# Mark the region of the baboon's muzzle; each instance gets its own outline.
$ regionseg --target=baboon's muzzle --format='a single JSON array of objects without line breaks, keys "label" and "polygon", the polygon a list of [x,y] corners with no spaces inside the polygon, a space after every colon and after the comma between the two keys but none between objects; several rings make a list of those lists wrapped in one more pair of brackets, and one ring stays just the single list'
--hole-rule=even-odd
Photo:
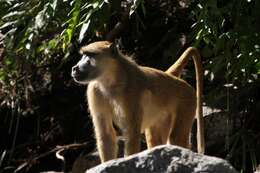
[{"label": "baboon's muzzle", "polygon": [[74,80],[78,81],[82,81],[88,78],[88,74],[87,70],[82,71],[79,66],[80,65],[76,65],[72,67],[71,76],[72,76]]}]

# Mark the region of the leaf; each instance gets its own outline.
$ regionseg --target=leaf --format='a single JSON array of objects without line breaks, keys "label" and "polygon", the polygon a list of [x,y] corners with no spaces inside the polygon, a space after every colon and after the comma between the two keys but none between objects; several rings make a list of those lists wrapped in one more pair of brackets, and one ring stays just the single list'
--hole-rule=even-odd
[{"label": "leaf", "polygon": [[[80,12],[81,0],[76,0],[73,8],[71,11],[72,12],[71,15],[72,15],[70,19],[67,21],[69,26],[67,28],[64,33],[65,35],[63,40],[66,42],[65,45],[70,42],[71,42],[71,40],[73,36],[74,30],[76,27],[78,20],[78,19]],[[64,44],[63,45],[64,47]]]},{"label": "leaf", "polygon": [[51,4],[50,2],[45,4],[43,10],[42,10],[36,15],[34,24],[34,28],[38,30],[42,30],[43,28],[47,27],[48,22],[51,20],[51,16],[52,18],[55,14],[55,12],[57,5],[57,0],[53,0],[53,1]]},{"label": "leaf", "polygon": [[86,22],[88,23],[83,23],[83,24],[80,31],[79,37],[78,41],[79,40],[80,43],[83,39],[85,35],[85,34],[87,31],[89,27],[90,22],[91,20],[90,19]]},{"label": "leaf", "polygon": [[72,28],[68,28],[66,31],[68,38],[68,40],[66,41],[70,42],[72,38],[73,33],[73,29]]},{"label": "leaf", "polygon": [[213,73],[217,73],[222,71],[226,66],[225,61],[223,60],[225,60],[224,56],[220,55],[218,56],[213,58],[212,61],[213,63],[211,64],[214,64],[211,70]]},{"label": "leaf", "polygon": [[131,16],[136,10],[140,4],[143,0],[133,0],[133,3],[130,8],[129,16]]},{"label": "leaf", "polygon": [[195,39],[198,40],[200,40],[202,36],[203,30],[204,29],[200,29],[198,33],[197,34]]},{"label": "leaf", "polygon": [[48,42],[48,48],[50,49],[52,49],[56,48],[56,47],[58,43],[57,39],[53,39]]},{"label": "leaf", "polygon": [[[1,156],[0,161],[0,167],[2,167],[2,164],[7,152],[7,150],[4,150]],[[1,73],[0,75],[0,81],[1,79]]]},{"label": "leaf", "polygon": [[256,64],[257,74],[260,74],[260,61]]},{"label": "leaf", "polygon": [[83,22],[88,22],[88,21],[93,13],[96,12],[94,10],[90,10],[87,14],[87,15]]},{"label": "leaf", "polygon": [[88,9],[88,8],[92,7],[92,4],[88,3],[84,3],[86,4],[82,6],[81,9],[82,10]]},{"label": "leaf", "polygon": [[13,62],[13,58],[9,57],[4,59],[4,64],[8,66],[9,65],[13,64],[14,60]]},{"label": "leaf", "polygon": [[99,1],[95,1],[97,2],[92,3],[92,6],[94,9],[98,7],[99,5]]},{"label": "leaf", "polygon": [[52,7],[53,11],[55,11],[57,7],[57,0],[53,0],[53,2],[49,5]]},{"label": "leaf", "polygon": [[14,20],[16,21],[12,21],[4,23],[1,27],[0,25],[0,30],[2,30],[2,29],[14,26],[17,22],[18,24],[18,20]]},{"label": "leaf", "polygon": [[145,4],[144,6],[145,1],[142,1],[141,5],[144,16],[146,16],[146,11]]},{"label": "leaf", "polygon": [[[0,72],[0,81],[4,81],[6,78],[6,74],[2,69]],[[1,163],[1,160],[0,162]],[[0,165],[1,167],[1,164]]]},{"label": "leaf", "polygon": [[3,20],[8,19],[6,20],[10,20],[10,18],[17,16],[18,17],[26,13],[24,12],[26,11],[13,11],[2,17]]}]

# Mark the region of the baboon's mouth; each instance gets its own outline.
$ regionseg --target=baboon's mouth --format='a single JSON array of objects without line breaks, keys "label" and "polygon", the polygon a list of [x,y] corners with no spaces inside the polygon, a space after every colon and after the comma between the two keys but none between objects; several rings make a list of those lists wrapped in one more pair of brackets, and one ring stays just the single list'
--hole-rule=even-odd
[{"label": "baboon's mouth", "polygon": [[80,76],[74,76],[73,78],[74,80],[79,82],[85,80]]},{"label": "baboon's mouth", "polygon": [[98,76],[98,70],[94,70],[90,71],[89,70],[87,71],[73,71],[72,70],[71,75],[74,80],[75,81],[80,83],[85,82],[83,83],[88,82],[94,79]]},{"label": "baboon's mouth", "polygon": [[79,73],[72,73],[71,75],[74,80],[77,81],[83,81],[86,77],[85,76],[87,75],[83,75]]}]

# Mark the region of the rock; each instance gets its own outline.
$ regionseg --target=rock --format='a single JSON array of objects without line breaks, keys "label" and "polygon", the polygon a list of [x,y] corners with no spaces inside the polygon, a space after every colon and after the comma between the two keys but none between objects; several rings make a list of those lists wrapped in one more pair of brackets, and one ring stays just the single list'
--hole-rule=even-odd
[{"label": "rock", "polygon": [[[226,145],[226,141],[228,137],[229,133],[232,129],[231,130],[231,125],[228,126],[228,122],[231,124],[234,123],[229,121],[229,115],[225,112],[221,110],[208,107],[204,106],[203,108],[203,112],[205,129],[205,145],[206,153],[210,153],[208,154],[216,156],[221,156],[225,155],[225,150],[224,146]],[[192,150],[196,151],[197,146],[196,141],[196,133],[197,124],[196,119],[195,119],[192,130],[191,136]]]},{"label": "rock", "polygon": [[[73,164],[72,171],[72,173],[84,173],[86,170],[91,168],[99,164],[100,164],[100,160],[99,155],[97,151],[94,152],[86,154],[82,154],[77,158]],[[122,136],[118,136],[117,140],[118,146],[118,158],[124,156],[124,139]],[[145,150],[146,148],[146,144],[143,142],[141,142],[141,150]]]},{"label": "rock", "polygon": [[100,164],[100,159],[98,153],[99,152],[93,152],[93,153],[85,155],[81,155],[77,158],[73,164],[72,171],[72,173],[84,173],[86,170],[91,168],[99,164]]},{"label": "rock", "polygon": [[65,173],[63,172],[50,171],[47,171],[45,172],[39,172],[42,173]]},{"label": "rock", "polygon": [[226,161],[222,159],[217,158],[199,154],[183,148],[171,145],[162,145],[149,150],[144,151],[128,157],[124,158],[117,159],[106,162],[86,171],[86,173],[174,173],[193,173],[197,172],[204,173],[236,173],[235,169]]}]

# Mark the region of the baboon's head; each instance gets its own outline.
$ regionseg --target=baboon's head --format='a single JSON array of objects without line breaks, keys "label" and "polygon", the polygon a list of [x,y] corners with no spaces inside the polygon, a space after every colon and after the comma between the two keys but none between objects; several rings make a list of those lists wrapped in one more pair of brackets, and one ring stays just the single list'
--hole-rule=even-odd
[{"label": "baboon's head", "polygon": [[95,42],[82,47],[80,50],[81,55],[82,53],[82,57],[80,60],[76,65],[72,67],[72,70],[71,75],[75,81],[82,84],[86,84],[93,80],[97,79],[98,77],[107,72],[107,70],[111,69],[111,68],[113,61],[113,55],[116,49],[117,52],[117,49],[113,43],[106,41],[98,41],[100,42]]}]

